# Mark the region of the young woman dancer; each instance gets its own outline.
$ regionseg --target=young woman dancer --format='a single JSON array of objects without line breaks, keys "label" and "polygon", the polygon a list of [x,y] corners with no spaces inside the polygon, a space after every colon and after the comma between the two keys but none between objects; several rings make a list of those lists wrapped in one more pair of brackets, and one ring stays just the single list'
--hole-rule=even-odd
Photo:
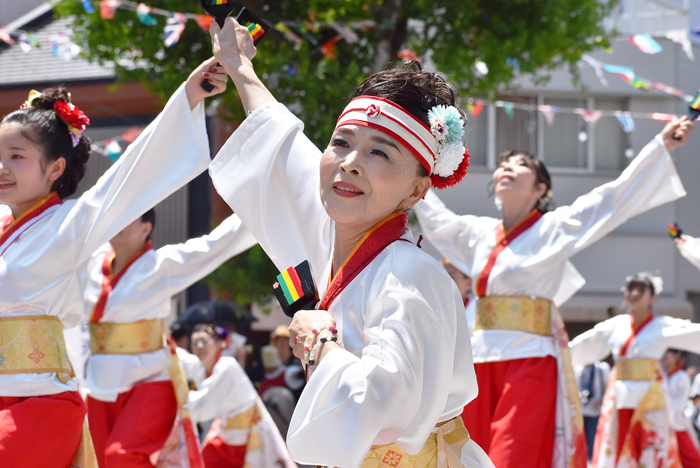
[{"label": "young woman dancer", "polygon": [[221,351],[227,346],[228,331],[224,328],[205,324],[196,325],[191,336],[192,351],[199,359],[202,365],[194,369],[190,366],[190,377],[196,385],[196,391],[190,392],[188,405],[193,420],[198,422],[207,421],[217,418],[206,437],[202,452],[206,468],[273,468],[278,467],[295,468],[284,442],[274,422],[259,398],[255,388],[243,369],[235,358],[221,355]]},{"label": "young woman dancer", "polygon": [[690,420],[685,413],[690,397],[691,389],[691,380],[684,368],[686,361],[687,352],[675,349],[667,349],[661,360],[661,365],[666,375],[666,380],[673,412],[672,419],[672,429],[678,445],[678,451],[682,468],[700,467],[700,454],[696,437]]},{"label": "young woman dancer", "polygon": [[305,359],[312,372],[290,422],[287,441],[292,458],[301,463],[348,467],[409,466],[493,466],[480,448],[470,439],[460,417],[463,406],[477,395],[469,341],[460,338],[469,335],[462,300],[454,282],[438,262],[418,249],[407,226],[407,211],[434,185],[456,184],[466,172],[468,158],[461,141],[463,113],[454,107],[454,88],[439,74],[422,71],[416,63],[370,76],[355,90],[323,153],[302,134],[303,124],[283,105],[278,103],[256,76],[250,60],[256,50],[235,21],[228,20],[223,29],[211,26],[215,54],[234,81],[249,116],[227,142],[209,169],[218,189],[281,270],[308,259],[322,300],[317,310],[297,312],[290,329],[295,356]]},{"label": "young woman dancer", "polygon": [[201,74],[215,65],[216,60],[209,60],[200,66],[174,95],[159,116],[92,188],[76,200],[62,201],[74,192],[83,175],[90,152],[90,142],[81,134],[90,120],[70,102],[70,95],[63,89],[51,89],[41,93],[33,92],[23,108],[6,116],[0,124],[0,205],[0,404],[0,465],[27,468],[52,466],[68,468],[79,448],[86,408],[78,392],[78,382],[73,377],[63,338],[63,329],[75,326],[83,315],[83,293],[79,275],[92,253],[136,218],[197,175],[210,162],[202,99],[225,90],[226,76],[217,72],[212,80],[216,86],[211,94],[200,88]]},{"label": "young woman dancer", "polygon": [[[581,196],[571,205],[548,211],[552,196],[550,176],[544,164],[529,153],[510,151],[500,155],[493,176],[495,195],[502,208],[502,219],[456,214],[448,210],[434,193],[430,192],[416,211],[424,234],[443,256],[475,280],[476,316],[472,345],[480,395],[465,408],[463,417],[475,441],[484,447],[496,466],[504,468],[524,466],[538,468],[586,466],[585,439],[578,395],[567,347],[568,338],[557,307],[585,283],[568,259],[601,238],[633,216],[686,195],[668,151],[684,143],[694,124],[684,119],[668,124],[642,151],[617,179]],[[673,139],[674,132],[681,140]]]},{"label": "young woman dancer", "polygon": [[110,242],[93,254],[85,270],[85,310],[89,318],[92,352],[87,365],[88,417],[97,456],[101,466],[150,466],[149,457],[163,446],[171,431],[176,416],[177,404],[169,370],[170,352],[164,345],[164,319],[171,315],[171,298],[218,267],[221,263],[256,244],[255,240],[236,215],[231,215],[208,235],[176,245],[168,245],[154,251],[151,236],[155,223],[155,211],[151,209],[116,235]]},{"label": "young woman dancer", "polygon": [[585,365],[606,358],[611,352],[616,363],[611,375],[603,402],[597,431],[592,463],[594,468],[679,467],[678,453],[672,431],[670,399],[659,361],[667,349],[675,348],[697,353],[700,349],[700,324],[664,316],[653,316],[652,306],[661,290],[663,284],[660,277],[647,273],[641,273],[627,279],[624,296],[629,308],[629,314],[621,314],[598,324],[592,329],[576,337],[570,344],[572,360],[575,365]]}]

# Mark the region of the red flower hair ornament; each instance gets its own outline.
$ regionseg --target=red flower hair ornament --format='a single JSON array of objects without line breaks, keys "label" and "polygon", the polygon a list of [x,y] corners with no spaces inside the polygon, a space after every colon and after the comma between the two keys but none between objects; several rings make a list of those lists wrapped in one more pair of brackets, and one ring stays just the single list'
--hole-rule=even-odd
[{"label": "red flower hair ornament", "polygon": [[[90,125],[90,119],[78,107],[69,102],[61,101],[55,101],[53,109],[56,114],[67,126],[73,143],[73,147],[77,146],[84,130]],[[44,95],[34,90],[29,93],[28,99],[20,108],[24,109],[33,107],[33,101],[38,98]]]}]

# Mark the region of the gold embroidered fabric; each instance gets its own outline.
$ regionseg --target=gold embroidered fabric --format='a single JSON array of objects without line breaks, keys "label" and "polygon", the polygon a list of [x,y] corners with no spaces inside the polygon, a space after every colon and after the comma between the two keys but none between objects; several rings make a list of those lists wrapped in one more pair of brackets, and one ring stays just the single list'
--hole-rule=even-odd
[{"label": "gold embroidered fabric", "polygon": [[423,448],[417,454],[409,455],[395,444],[380,446],[372,446],[361,467],[362,468],[456,468],[464,466],[460,460],[462,448],[469,440],[469,434],[460,416],[439,425],[436,433],[431,433]]},{"label": "gold embroidered fabric", "polygon": [[525,296],[485,296],[478,299],[477,305],[475,330],[482,330],[498,329],[507,330],[516,330],[544,336],[552,336],[551,315],[551,303],[548,299]]},{"label": "gold embroidered fabric", "polygon": [[149,320],[141,320],[129,323],[97,322],[90,323],[90,333],[92,354],[136,354],[152,352],[164,347],[163,338],[163,325],[161,319],[153,319]]},{"label": "gold embroidered fabric", "polygon": [[251,429],[261,418],[261,416],[257,404],[254,405],[248,410],[238,414],[230,418],[227,418],[223,425],[224,429]]},{"label": "gold embroidered fabric", "polygon": [[617,380],[644,381],[650,381],[657,380],[657,378],[661,377],[661,370],[657,360],[653,359],[618,359],[615,364],[616,374]]},{"label": "gold embroidered fabric", "polygon": [[39,315],[34,316],[4,317],[0,319],[0,374],[38,373],[49,372],[55,372],[63,383],[67,382],[73,374],[72,368],[67,354],[63,331],[63,325],[58,317]]}]

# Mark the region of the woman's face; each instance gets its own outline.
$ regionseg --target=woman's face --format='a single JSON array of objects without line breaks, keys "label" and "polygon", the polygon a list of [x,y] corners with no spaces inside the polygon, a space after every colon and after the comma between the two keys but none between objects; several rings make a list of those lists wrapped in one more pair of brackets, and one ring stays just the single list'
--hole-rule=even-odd
[{"label": "woman's face", "polygon": [[514,155],[499,164],[498,168],[493,172],[493,179],[496,196],[505,203],[514,198],[531,200],[534,205],[537,201],[546,191],[546,185],[542,183],[537,183],[537,178],[535,172],[528,166],[525,158],[521,155]]},{"label": "woman's face", "polygon": [[381,131],[361,126],[347,125],[336,129],[322,157],[320,167],[320,194],[322,202],[329,216],[339,224],[367,230],[398,209],[408,209],[424,196],[430,186],[430,178],[418,176],[420,163],[407,148]]},{"label": "woman's face", "polygon": [[656,301],[656,297],[652,295],[650,290],[646,284],[641,282],[633,281],[626,286],[624,296],[625,300],[632,309],[648,309]]},{"label": "woman's face", "polygon": [[149,222],[144,222],[139,218],[131,223],[110,240],[110,243],[115,250],[120,251],[129,251],[143,247],[147,241],[148,237],[152,230],[152,224]]},{"label": "woman's face", "polygon": [[65,160],[61,158],[48,164],[44,159],[41,149],[30,140],[24,137],[20,131],[20,125],[13,123],[0,124],[0,203],[6,204],[13,207],[13,215],[18,216],[47,196],[54,181],[60,177],[65,167]]},{"label": "woman's face", "polygon": [[191,341],[191,347],[192,351],[205,365],[214,361],[221,348],[220,342],[208,333],[203,331],[197,331],[192,334]]}]

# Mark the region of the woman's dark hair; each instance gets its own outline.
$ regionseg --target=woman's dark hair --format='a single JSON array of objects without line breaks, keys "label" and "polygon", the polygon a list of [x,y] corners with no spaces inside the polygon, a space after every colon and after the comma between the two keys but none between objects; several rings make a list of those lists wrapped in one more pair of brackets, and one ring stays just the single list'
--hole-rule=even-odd
[{"label": "woman's dark hair", "polygon": [[[459,111],[464,121],[467,121],[466,113],[455,105],[456,90],[447,80],[443,74],[422,70],[421,65],[415,61],[410,61],[400,66],[384,70],[369,76],[357,87],[348,100],[348,102],[360,96],[374,96],[389,100],[401,107],[429,127],[428,112],[436,105],[454,106]],[[419,176],[428,176],[427,170],[419,163]]]},{"label": "woman's dark hair", "polygon": [[650,291],[650,294],[655,297],[656,293],[655,288],[650,276],[642,274],[636,274],[627,278],[625,289],[628,289],[631,285],[635,284],[640,284]]},{"label": "woman's dark hair", "polygon": [[[536,208],[543,213],[553,210],[552,194],[551,190],[552,188],[551,177],[544,163],[534,155],[526,151],[512,149],[504,152],[498,155],[496,163],[497,166],[515,156],[521,156],[529,169],[532,170],[536,177],[536,184],[545,184],[546,189],[544,195],[539,200]],[[489,194],[491,197],[494,193],[493,181],[489,189]]]},{"label": "woman's dark hair", "polygon": [[145,223],[150,223],[152,226],[151,232],[149,234],[147,238],[148,241],[152,238],[153,230],[155,229],[156,223],[156,217],[155,208],[153,208],[141,215],[141,221]]},{"label": "woman's dark hair", "polygon": [[228,337],[228,331],[226,328],[209,324],[196,324],[192,331],[192,335],[196,332],[204,332],[208,334],[214,338],[221,341],[225,341]]},{"label": "woman's dark hair", "polygon": [[91,151],[90,140],[85,136],[81,137],[77,146],[74,146],[67,126],[54,110],[54,103],[58,101],[69,102],[69,92],[63,87],[45,89],[41,96],[34,99],[31,107],[15,111],[6,116],[0,125],[14,123],[19,125],[22,136],[33,142],[41,149],[43,156],[47,162],[53,162],[62,157],[67,162],[63,173],[53,184],[51,190],[57,192],[61,199],[65,199],[75,193],[78,185],[85,175],[86,167]]}]

